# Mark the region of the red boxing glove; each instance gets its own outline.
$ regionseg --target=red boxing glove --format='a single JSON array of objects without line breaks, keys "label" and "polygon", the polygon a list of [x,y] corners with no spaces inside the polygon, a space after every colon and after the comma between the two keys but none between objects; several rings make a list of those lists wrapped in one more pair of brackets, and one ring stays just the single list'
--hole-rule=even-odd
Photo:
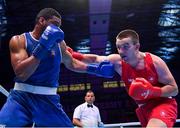
[{"label": "red boxing glove", "polygon": [[129,91],[130,92],[128,92],[131,97],[136,100],[142,100],[156,98],[161,96],[161,89],[160,87],[156,87],[152,86],[152,84],[145,79],[143,78],[136,78],[132,83],[130,86]]},{"label": "red boxing glove", "polygon": [[74,52],[73,49],[72,49],[69,47],[67,47],[67,50],[71,53],[72,57],[76,59],[81,61],[82,60],[84,59],[84,55],[78,52]]}]

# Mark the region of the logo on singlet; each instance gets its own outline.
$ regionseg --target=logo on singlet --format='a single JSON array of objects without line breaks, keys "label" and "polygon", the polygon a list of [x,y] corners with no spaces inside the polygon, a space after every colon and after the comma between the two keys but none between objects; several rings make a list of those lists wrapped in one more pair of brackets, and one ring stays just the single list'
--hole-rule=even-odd
[{"label": "logo on singlet", "polygon": [[135,79],[130,78],[128,78],[128,82],[130,83]]},{"label": "logo on singlet", "polygon": [[160,115],[161,117],[165,117],[166,116],[166,112],[162,111],[160,111]]},{"label": "logo on singlet", "polygon": [[45,38],[43,39],[48,40],[48,35],[47,37],[48,33],[49,32],[46,33],[45,31],[42,36],[42,38]]},{"label": "logo on singlet", "polygon": [[54,56],[55,56],[56,52],[55,54],[55,50],[51,50],[51,55]]},{"label": "logo on singlet", "polygon": [[150,76],[148,79],[148,81],[154,82],[154,77]]}]

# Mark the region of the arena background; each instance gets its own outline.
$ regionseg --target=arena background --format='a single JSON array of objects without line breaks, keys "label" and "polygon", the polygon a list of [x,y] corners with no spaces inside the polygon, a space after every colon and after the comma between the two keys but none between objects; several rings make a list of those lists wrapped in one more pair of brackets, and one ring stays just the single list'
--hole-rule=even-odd
[{"label": "arena background", "polygon": [[[95,53],[101,55],[107,55],[113,53],[117,53],[115,46],[115,37],[121,30],[129,28],[137,31],[140,36],[141,50],[150,52],[160,56],[168,65],[177,82],[178,86],[180,83],[180,35],[179,37],[180,29],[180,22],[179,18],[180,10],[179,0],[26,0],[22,1],[14,0],[0,0],[0,33],[1,31],[0,40],[0,84],[9,91],[13,86],[14,82],[13,81],[14,74],[11,66],[8,46],[10,38],[14,35],[22,33],[33,29],[35,17],[39,10],[45,7],[51,7],[56,9],[62,14],[62,28],[65,33],[65,40],[67,44],[75,50],[84,53]],[[64,109],[71,119],[75,107],[84,101],[85,92],[89,89],[91,89],[95,92],[96,100],[95,104],[99,107],[103,123],[114,123],[138,121],[134,111],[136,107],[136,105],[132,99],[127,95],[120,77],[116,74],[113,79],[107,79],[85,74],[80,74],[69,71],[62,65],[60,81],[60,87],[57,92],[61,95],[61,102],[64,108]],[[6,97],[0,93],[0,108],[4,104]],[[176,98],[178,103],[180,103],[180,94]],[[180,110],[179,105],[177,110]]]}]

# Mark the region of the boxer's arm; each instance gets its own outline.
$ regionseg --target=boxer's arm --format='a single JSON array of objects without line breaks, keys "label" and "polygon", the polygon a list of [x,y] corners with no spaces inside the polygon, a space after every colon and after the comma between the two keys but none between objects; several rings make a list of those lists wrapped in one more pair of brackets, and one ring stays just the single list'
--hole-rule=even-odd
[{"label": "boxer's arm", "polygon": [[88,64],[93,63],[99,63],[105,60],[108,61],[110,61],[113,65],[114,63],[114,70],[121,76],[122,73],[121,68],[122,68],[121,65],[121,58],[119,54],[111,54],[107,56],[102,56],[94,54],[84,54],[77,52],[73,51],[73,49],[71,49],[71,48],[67,46],[67,50],[72,56],[72,57],[81,61]]},{"label": "boxer's arm", "polygon": [[87,68],[87,64],[84,63],[78,60],[73,58],[71,53],[66,49],[67,47],[65,41],[63,41],[59,44],[61,49],[62,55],[62,62],[66,67],[67,68],[70,70],[77,72],[85,73]]},{"label": "boxer's arm", "polygon": [[67,51],[71,53],[72,57],[85,63],[96,63],[103,62],[101,61],[107,60],[107,56],[101,56],[94,54],[83,54],[79,52],[75,52],[74,50],[67,46]]},{"label": "boxer's arm", "polygon": [[159,97],[165,97],[176,96],[178,93],[178,88],[173,76],[172,75],[169,69],[164,61],[160,58],[156,56],[152,55],[153,57],[153,59],[154,65],[158,75],[158,82],[164,85],[163,87],[156,87],[152,85],[146,79],[142,78],[136,78],[135,81],[133,81],[129,89],[129,92],[128,92],[131,97],[137,100],[141,100],[154,98]]},{"label": "boxer's arm", "polygon": [[86,73],[95,75],[103,77],[112,78],[114,74],[114,68],[113,64],[110,64],[112,63],[105,61],[107,62],[103,61],[99,63],[89,64],[83,63],[83,62],[73,58],[71,53],[66,49],[67,47],[65,43],[66,42],[63,42],[59,45],[61,45],[61,49],[63,58],[62,61],[68,69],[69,69],[76,72]]},{"label": "boxer's arm", "polygon": [[13,36],[10,41],[9,46],[11,59],[11,63],[16,76],[23,81],[24,81],[32,75],[37,68],[40,62],[40,61],[33,56],[28,57],[28,55],[25,48],[25,40],[24,36],[20,35],[22,36],[17,35],[19,36]]},{"label": "boxer's arm", "polygon": [[155,68],[157,72],[158,76],[158,81],[163,84],[165,85],[162,87],[161,88],[162,92],[161,97],[165,97],[176,96],[178,93],[178,87],[176,82],[167,65],[162,59],[154,55],[152,55]]},{"label": "boxer's arm", "polygon": [[[82,54],[84,55],[84,59],[82,61],[89,64],[90,63],[100,63],[104,61],[108,61],[112,64],[114,65],[113,67],[115,72],[116,71],[121,77],[122,72],[121,68],[122,69],[121,63],[122,65],[121,60],[121,58],[119,54],[111,54],[107,56],[103,56],[92,54]],[[110,76],[109,78],[111,78]]]}]

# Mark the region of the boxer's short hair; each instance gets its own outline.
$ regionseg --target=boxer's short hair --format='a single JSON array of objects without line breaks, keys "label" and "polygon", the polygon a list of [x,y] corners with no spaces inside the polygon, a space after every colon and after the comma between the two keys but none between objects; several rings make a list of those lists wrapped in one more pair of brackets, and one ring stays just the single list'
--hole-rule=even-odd
[{"label": "boxer's short hair", "polygon": [[35,22],[37,23],[40,17],[42,17],[46,19],[47,20],[51,18],[53,17],[51,16],[55,16],[61,19],[61,16],[59,12],[52,8],[45,8],[41,10],[39,10],[41,11],[37,14]]}]

